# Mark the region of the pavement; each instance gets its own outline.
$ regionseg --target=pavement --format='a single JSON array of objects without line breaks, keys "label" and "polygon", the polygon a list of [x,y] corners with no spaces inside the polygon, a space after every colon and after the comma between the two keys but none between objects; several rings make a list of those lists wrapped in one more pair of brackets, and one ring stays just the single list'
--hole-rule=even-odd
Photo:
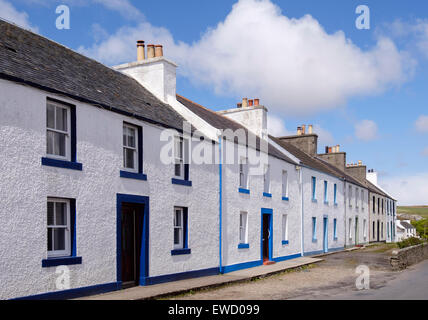
[{"label": "pavement", "polygon": [[141,286],[112,292],[104,294],[79,298],[79,300],[148,300],[186,293],[192,291],[196,291],[209,288],[213,288],[233,283],[237,283],[249,281],[255,279],[262,278],[288,270],[297,268],[323,261],[321,258],[307,257],[302,257],[294,259],[280,262],[270,265],[265,265],[236,271],[225,274],[190,279],[154,285],[148,286]]}]

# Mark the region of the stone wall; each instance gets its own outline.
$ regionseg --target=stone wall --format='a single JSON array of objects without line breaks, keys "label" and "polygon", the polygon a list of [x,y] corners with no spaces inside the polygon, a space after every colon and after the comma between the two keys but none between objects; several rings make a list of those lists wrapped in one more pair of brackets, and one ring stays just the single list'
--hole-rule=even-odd
[{"label": "stone wall", "polygon": [[404,269],[411,265],[415,264],[427,258],[428,258],[428,244],[426,243],[394,251],[390,259],[390,262],[393,269],[396,270]]}]

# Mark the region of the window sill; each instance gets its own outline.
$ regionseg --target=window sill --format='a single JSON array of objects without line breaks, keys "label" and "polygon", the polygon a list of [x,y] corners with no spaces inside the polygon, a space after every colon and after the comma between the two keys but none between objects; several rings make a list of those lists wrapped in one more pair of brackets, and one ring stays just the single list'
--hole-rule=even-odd
[{"label": "window sill", "polygon": [[272,198],[272,194],[270,193],[268,193],[264,192],[263,194],[263,198],[264,197]]},{"label": "window sill", "polygon": [[83,169],[83,167],[81,163],[68,161],[55,159],[43,157],[41,160],[41,164],[44,166],[48,166],[53,167],[62,168],[80,171],[84,170]]},{"label": "window sill", "polygon": [[73,257],[69,256],[71,257],[62,257],[43,259],[42,262],[42,266],[43,268],[52,267],[63,265],[73,265],[82,264],[82,257]]},{"label": "window sill", "polygon": [[250,194],[250,190],[244,188],[240,188],[238,189],[239,193],[248,194]]},{"label": "window sill", "polygon": [[138,180],[147,181],[147,175],[142,173],[137,173],[125,171],[120,171],[120,177],[122,178],[133,179]]},{"label": "window sill", "polygon": [[171,255],[184,255],[191,254],[191,249],[185,248],[187,249],[177,249],[171,250]]},{"label": "window sill", "polygon": [[312,199],[313,204],[314,203],[317,203],[317,199]]},{"label": "window sill", "polygon": [[282,245],[288,245],[289,244],[289,240],[282,240]]},{"label": "window sill", "polygon": [[247,243],[248,244],[242,243],[240,244],[238,244],[238,249],[249,249],[249,244]]},{"label": "window sill", "polygon": [[171,184],[186,186],[191,187],[192,185],[192,181],[180,179],[172,178],[171,182],[173,183]]},{"label": "window sill", "polygon": [[285,201],[289,201],[289,198],[288,197],[284,197],[283,195],[282,200]]}]

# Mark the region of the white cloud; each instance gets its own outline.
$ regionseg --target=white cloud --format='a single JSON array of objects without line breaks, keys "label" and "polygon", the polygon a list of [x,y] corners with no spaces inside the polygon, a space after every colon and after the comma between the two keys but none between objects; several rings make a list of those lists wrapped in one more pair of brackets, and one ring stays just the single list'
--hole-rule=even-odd
[{"label": "white cloud", "polygon": [[207,30],[199,40],[191,44],[175,42],[169,30],[152,26],[148,23],[141,23],[137,26],[121,28],[104,43],[97,43],[89,48],[81,47],[80,51],[107,64],[114,64],[135,60],[135,41],[140,39],[165,45],[165,54],[180,64],[179,72],[198,84],[202,84],[213,88],[218,94],[234,96],[258,96],[269,109],[277,114],[300,114],[316,112],[337,107],[353,96],[377,94],[391,86],[399,85],[408,79],[413,63],[407,56],[399,51],[390,39],[380,36],[376,45],[370,49],[364,51],[350,41],[341,30],[331,35],[327,33],[315,18],[308,15],[298,19],[291,19],[281,13],[279,8],[268,0],[241,0],[235,4],[227,17],[215,27]]},{"label": "white cloud", "polygon": [[268,113],[267,120],[268,132],[269,134],[274,136],[275,137],[287,136],[295,134],[295,133],[288,131],[285,125],[285,122],[279,117],[275,115],[269,114]]},{"label": "white cloud", "polygon": [[32,30],[34,32],[38,32],[38,28],[34,26],[32,26],[29,20],[29,17],[27,13],[18,11],[10,2],[4,0],[0,0],[0,17],[8,21],[12,22],[21,27]]},{"label": "white cloud", "polygon": [[428,116],[426,115],[421,115],[417,120],[415,124],[416,130],[420,132],[428,132]]},{"label": "white cloud", "polygon": [[399,205],[428,205],[428,183],[427,185],[428,177],[428,172],[412,175],[405,175],[387,178],[379,185],[398,201]]},{"label": "white cloud", "polygon": [[331,145],[335,143],[335,140],[332,134],[327,130],[321,127],[320,125],[316,124],[314,126],[314,134],[315,132],[318,136],[318,144],[321,145]]},{"label": "white cloud", "polygon": [[360,140],[366,141],[370,141],[376,139],[378,134],[378,129],[377,125],[374,121],[370,120],[363,120],[355,124],[355,136]]},{"label": "white cloud", "polygon": [[130,20],[133,20],[144,19],[144,15],[134,6],[127,0],[91,0],[95,3],[100,4],[106,7],[111,10],[119,12],[122,16]]}]

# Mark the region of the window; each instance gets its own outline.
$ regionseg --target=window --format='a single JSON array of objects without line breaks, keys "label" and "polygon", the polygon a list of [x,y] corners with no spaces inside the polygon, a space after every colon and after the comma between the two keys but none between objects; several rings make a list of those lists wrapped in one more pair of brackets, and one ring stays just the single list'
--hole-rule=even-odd
[{"label": "window", "polygon": [[284,244],[288,244],[288,216],[287,214],[283,214],[282,217],[282,243]]},{"label": "window", "polygon": [[333,223],[333,236],[336,241],[337,239],[337,220],[338,219],[334,218]]},{"label": "window", "polygon": [[359,191],[357,187],[355,190],[355,208],[356,208],[360,207],[358,205],[359,195]]},{"label": "window", "polygon": [[378,209],[378,214],[380,214],[380,198],[378,198],[378,205],[377,203],[378,207],[377,206]]},{"label": "window", "polygon": [[381,222],[381,238],[385,237],[384,236],[384,224],[385,223]]},{"label": "window", "polygon": [[371,234],[373,234],[373,238],[375,238],[375,222],[373,221],[372,227],[373,231],[372,229],[373,233]]},{"label": "window", "polygon": [[138,146],[139,141],[138,140],[138,128],[124,123],[123,128],[123,168],[128,171],[135,172],[139,172],[138,161],[139,157]]},{"label": "window", "polygon": [[312,217],[312,240],[315,241],[316,241],[316,217]]},{"label": "window", "polygon": [[288,198],[288,172],[284,170],[283,169],[282,176],[282,194],[283,198]]},{"label": "window", "polygon": [[324,203],[328,203],[328,182],[326,181],[324,181]]},{"label": "window", "polygon": [[47,103],[47,150],[46,152],[48,156],[57,159],[71,161],[71,137],[70,108],[54,101],[48,100]]},{"label": "window", "polygon": [[270,192],[270,166],[268,165],[265,166],[264,183],[264,193],[269,194]]},{"label": "window", "polygon": [[315,201],[316,201],[316,177],[312,177],[312,200]]},{"label": "window", "polygon": [[48,257],[63,257],[71,255],[71,239],[70,216],[70,200],[49,198],[47,204],[47,247]]},{"label": "window", "polygon": [[365,190],[361,189],[361,207],[363,211],[364,209],[364,197],[365,199],[364,195],[364,191]]},{"label": "window", "polygon": [[337,205],[337,184],[334,184],[334,204]]},{"label": "window", "polygon": [[248,215],[246,212],[242,212],[240,213],[239,228],[239,243],[242,244],[247,244],[248,242],[247,231]]},{"label": "window", "polygon": [[184,232],[183,221],[183,208],[175,208],[174,221],[174,248],[181,249],[184,247],[184,235],[183,237]]},{"label": "window", "polygon": [[246,189],[247,189],[248,185],[248,178],[247,173],[248,175],[247,159],[245,158],[241,158],[239,166],[239,179],[240,187]]},{"label": "window", "polygon": [[183,137],[175,137],[174,159],[175,166],[174,173],[175,177],[179,178],[184,179],[184,142]]},{"label": "window", "polygon": [[352,218],[349,218],[349,239],[352,239]]},{"label": "window", "polygon": [[352,207],[352,186],[349,186],[348,191],[349,189],[348,193],[349,201],[349,207]]},{"label": "window", "polygon": [[363,236],[365,240],[367,236],[367,229],[366,231],[367,226],[367,222],[366,219],[363,219]]},{"label": "window", "polygon": [[374,195],[372,200],[373,208],[373,213],[376,213],[375,207],[376,201],[375,202],[375,197]]}]

